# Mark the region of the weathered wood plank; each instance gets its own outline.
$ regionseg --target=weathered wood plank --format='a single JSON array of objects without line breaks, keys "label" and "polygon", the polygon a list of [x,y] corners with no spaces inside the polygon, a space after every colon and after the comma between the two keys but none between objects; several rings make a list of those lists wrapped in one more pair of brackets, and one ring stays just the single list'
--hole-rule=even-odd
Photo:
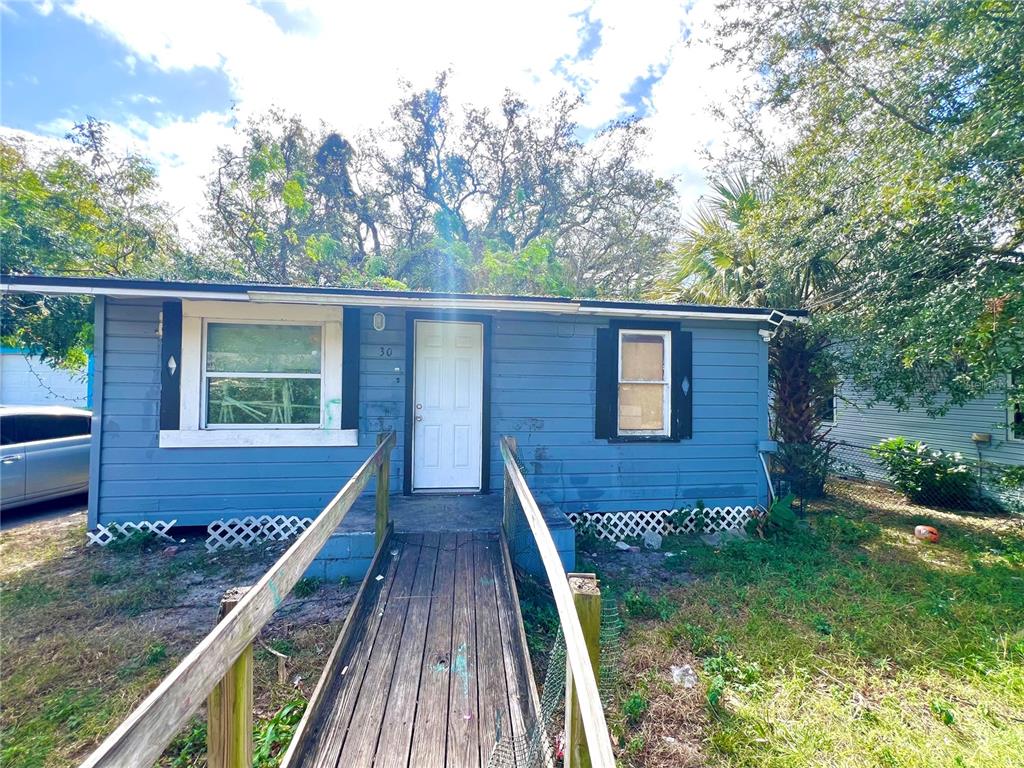
[{"label": "weathered wood plank", "polygon": [[417,581],[432,580],[432,561],[423,570],[419,566],[422,537],[406,534],[394,586],[390,593],[375,643],[360,686],[353,713],[353,720],[338,759],[339,766],[368,766],[372,764],[400,647],[400,642],[410,602]]},{"label": "weathered wood plank", "polygon": [[447,734],[446,765],[450,768],[464,768],[478,764],[479,754],[479,741],[476,720],[479,716],[478,704],[477,649],[475,614],[473,606],[473,536],[469,534],[457,534],[455,590],[451,639],[452,676],[450,685],[449,712]]},{"label": "weathered wood plank", "polygon": [[425,768],[441,768],[445,765],[449,710],[452,655],[451,645],[453,612],[455,591],[457,537],[445,536],[441,542],[437,557],[437,562],[423,657],[423,668],[420,676],[417,706],[408,765]]},{"label": "weathered wood plank", "polygon": [[[317,729],[323,719],[322,706],[329,706],[331,692],[342,666],[343,656],[358,631],[365,629],[365,621],[369,613],[368,605],[374,605],[383,581],[365,577],[359,588],[318,682],[309,700],[306,710],[286,753],[281,762],[281,768],[288,768],[304,754],[316,737]],[[384,554],[391,543],[394,527],[389,524],[383,541],[376,551],[366,574],[377,574],[381,572]]]},{"label": "weathered wood plank", "polygon": [[599,768],[614,768],[615,760],[594,671],[590,665],[589,653],[572,594],[556,547],[540,511],[519,468],[513,451],[506,438],[501,438],[501,451],[508,473],[534,537],[554,598],[565,640],[568,666],[578,691],[583,728],[593,764]]},{"label": "weathered wood plank", "polygon": [[395,446],[395,435],[391,433],[336,495],[309,527],[239,602],[235,609],[211,631],[159,685],[83,763],[81,768],[98,768],[102,766],[151,766],[199,705],[244,651],[278,608],[348,512],[382,459]]},{"label": "weathered wood plank", "polygon": [[335,765],[346,738],[352,720],[365,671],[373,652],[389,599],[402,563],[401,553],[407,544],[396,535],[393,546],[389,548],[386,562],[382,563],[383,573],[368,573],[366,578],[382,582],[381,588],[372,604],[367,603],[367,611],[343,656],[343,661],[332,691],[326,698],[316,742],[305,756],[301,764],[310,768]]},{"label": "weathered wood plank", "polygon": [[500,733],[502,738],[509,738],[512,731],[504,666],[504,649],[496,595],[496,578],[495,565],[500,551],[497,538],[485,539],[481,537],[474,541],[474,584],[478,657],[479,712],[478,723],[480,750],[480,765],[486,765]]},{"label": "weathered wood plank", "polygon": [[421,676],[424,672],[424,650],[429,622],[433,588],[438,560],[439,533],[422,534],[422,549],[403,629],[386,704],[383,709],[381,727],[373,764],[377,768],[407,768],[412,740],[412,733],[417,711],[417,699]]}]

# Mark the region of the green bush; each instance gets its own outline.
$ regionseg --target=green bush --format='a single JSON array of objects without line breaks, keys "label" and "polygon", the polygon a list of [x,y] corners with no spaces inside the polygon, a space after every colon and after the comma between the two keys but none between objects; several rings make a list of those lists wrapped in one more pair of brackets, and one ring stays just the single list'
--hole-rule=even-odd
[{"label": "green bush", "polygon": [[883,465],[891,482],[912,501],[928,505],[963,508],[973,508],[978,506],[980,500],[977,477],[971,465],[965,462],[960,454],[931,449],[921,441],[909,440],[903,437],[895,437],[883,441],[872,447],[868,453]]}]

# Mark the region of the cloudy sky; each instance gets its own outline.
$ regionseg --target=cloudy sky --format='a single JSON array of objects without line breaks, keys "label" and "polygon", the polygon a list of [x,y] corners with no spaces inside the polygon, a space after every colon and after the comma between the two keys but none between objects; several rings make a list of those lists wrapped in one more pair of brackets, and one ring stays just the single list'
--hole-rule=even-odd
[{"label": "cloudy sky", "polygon": [[58,138],[87,114],[111,123],[118,141],[133,145],[157,163],[165,196],[181,212],[186,227],[201,206],[203,183],[217,145],[237,141],[233,127],[248,116],[276,105],[313,121],[322,119],[346,136],[381,124],[399,95],[401,79],[425,87],[440,70],[451,69],[451,101],[481,105],[496,104],[507,87],[539,106],[563,88],[583,95],[586,104],[579,117],[588,130],[623,116],[642,115],[652,131],[648,161],[653,170],[676,178],[686,213],[703,192],[704,151],[720,145],[724,131],[708,111],[741,82],[736,73],[713,65],[717,58],[707,41],[707,22],[713,12],[713,0],[519,0],[501,4],[479,0],[388,2],[381,0],[165,0],[72,0],[68,2],[0,0],[0,123],[5,129]]}]

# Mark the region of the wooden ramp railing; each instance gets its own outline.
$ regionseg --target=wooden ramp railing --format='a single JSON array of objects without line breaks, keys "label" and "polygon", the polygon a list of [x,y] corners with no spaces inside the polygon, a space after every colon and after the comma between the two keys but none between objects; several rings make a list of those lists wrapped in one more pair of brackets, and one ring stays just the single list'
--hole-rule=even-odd
[{"label": "wooden ramp railing", "polygon": [[[251,700],[251,664],[245,660],[253,641],[299,580],[375,474],[377,479],[377,542],[386,533],[388,502],[387,493],[391,451],[396,443],[394,431],[380,435],[376,449],[299,538],[291,546],[188,655],[130,715],[84,762],[81,768],[152,766],[189,718],[216,688],[218,692],[215,716],[219,718],[218,748],[211,755],[210,768],[245,767],[252,765]],[[248,674],[248,682],[238,679]],[[243,701],[247,691],[250,701]],[[235,732],[224,733],[225,727]]]},{"label": "wooden ramp railing", "polygon": [[599,668],[600,599],[594,574],[566,574],[553,539],[520,468],[515,438],[503,437],[500,446],[504,463],[505,489],[503,526],[506,536],[511,535],[516,501],[520,507],[532,533],[553,594],[566,646],[566,728],[565,767],[590,766],[597,768],[615,768],[615,759],[601,701],[595,669]]}]

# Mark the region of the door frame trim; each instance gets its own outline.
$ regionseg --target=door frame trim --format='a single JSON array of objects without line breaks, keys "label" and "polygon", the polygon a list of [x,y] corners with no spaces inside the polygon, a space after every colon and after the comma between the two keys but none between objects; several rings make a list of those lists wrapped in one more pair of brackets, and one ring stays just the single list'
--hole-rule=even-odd
[{"label": "door frame trim", "polygon": [[482,327],[482,392],[481,415],[481,473],[479,491],[471,490],[466,493],[490,493],[491,381],[491,360],[492,316],[480,314],[467,313],[457,310],[438,310],[434,311],[408,311],[405,316],[406,339],[405,352],[406,385],[405,390],[403,464],[403,495],[412,495],[413,449],[414,432],[413,427],[414,409],[416,321],[480,323]]}]

